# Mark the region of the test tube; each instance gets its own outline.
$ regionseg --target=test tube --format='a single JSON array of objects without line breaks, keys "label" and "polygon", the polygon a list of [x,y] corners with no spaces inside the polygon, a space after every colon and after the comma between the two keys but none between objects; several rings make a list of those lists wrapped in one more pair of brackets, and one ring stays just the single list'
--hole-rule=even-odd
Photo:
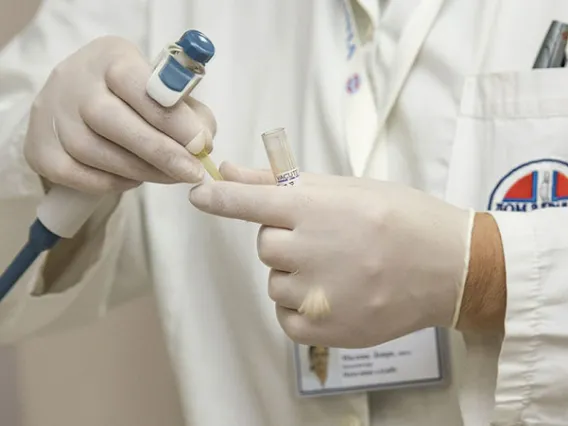
[{"label": "test tube", "polygon": [[[278,186],[297,186],[300,182],[300,174],[292,151],[289,145],[285,130],[281,127],[262,134],[262,138],[274,177]],[[321,286],[311,286],[308,291],[304,300],[298,310],[301,315],[305,315],[313,319],[321,319],[327,317],[331,311],[331,307],[324,290]]]},{"label": "test tube", "polygon": [[300,174],[293,153],[289,145],[286,133],[284,128],[278,128],[262,134],[262,138],[269,161],[270,165],[278,186],[294,186],[299,184]]}]

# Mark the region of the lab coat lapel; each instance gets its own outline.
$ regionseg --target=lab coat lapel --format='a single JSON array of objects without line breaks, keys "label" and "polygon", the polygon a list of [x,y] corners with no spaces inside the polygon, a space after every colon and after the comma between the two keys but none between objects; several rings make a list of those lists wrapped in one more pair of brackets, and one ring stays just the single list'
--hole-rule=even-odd
[{"label": "lab coat lapel", "polygon": [[[385,95],[386,101],[380,110],[373,109],[376,114],[373,126],[366,122],[371,119],[363,110],[370,110],[369,102],[364,99],[365,95],[359,98],[360,102],[348,102],[347,123],[347,136],[352,168],[355,175],[360,177],[368,172],[372,158],[377,155],[386,155],[380,151],[381,133],[418,54],[445,0],[423,0],[417,8],[406,25],[398,44],[397,51],[393,64],[393,73],[394,79]],[[359,0],[362,7],[371,8],[367,1]],[[366,97],[371,93],[375,97],[382,95],[375,92],[367,92]],[[362,71],[365,70],[365,63],[358,64]],[[370,70],[365,74],[370,75],[374,63],[370,63]],[[351,9],[351,18],[353,21],[353,10]],[[373,90],[370,84],[367,90]]]},{"label": "lab coat lapel", "polygon": [[361,3],[349,0],[344,0],[343,5],[345,24],[346,51],[345,86],[343,90],[344,106],[345,134],[350,165],[353,173],[358,176],[363,169],[366,159],[370,152],[377,133],[377,108],[370,74],[366,65],[367,57],[365,50],[371,47],[374,34],[373,21]]},{"label": "lab coat lapel", "polygon": [[375,31],[378,27],[380,11],[379,7],[380,0],[350,0],[354,8],[358,7],[361,15],[358,20],[359,34],[363,42],[372,40]]}]

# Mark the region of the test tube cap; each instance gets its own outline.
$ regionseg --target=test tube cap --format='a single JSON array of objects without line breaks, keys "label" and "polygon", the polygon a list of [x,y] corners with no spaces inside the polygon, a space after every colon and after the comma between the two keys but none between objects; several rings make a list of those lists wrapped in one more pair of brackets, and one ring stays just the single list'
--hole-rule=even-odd
[{"label": "test tube cap", "polygon": [[215,54],[215,47],[211,40],[198,30],[189,30],[183,34],[177,43],[183,50],[187,56],[195,61],[204,65],[210,61]]}]

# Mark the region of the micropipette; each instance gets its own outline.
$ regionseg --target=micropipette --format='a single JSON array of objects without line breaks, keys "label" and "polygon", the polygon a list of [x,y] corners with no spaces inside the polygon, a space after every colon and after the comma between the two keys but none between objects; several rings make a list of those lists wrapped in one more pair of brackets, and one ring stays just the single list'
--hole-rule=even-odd
[{"label": "micropipette", "polygon": [[[0,277],[0,301],[4,298],[41,253],[54,247],[60,238],[71,238],[75,235],[97,208],[102,198],[59,185],[54,185],[38,207],[37,218],[30,228],[29,240]],[[179,40],[165,48],[154,63],[154,70],[147,83],[146,90],[149,96],[165,108],[174,106],[190,93],[199,83],[205,75],[205,66],[213,57],[216,51],[213,44],[202,32],[191,30],[183,34]],[[222,177],[206,151],[195,155],[201,162],[208,173],[216,180],[222,180]]]}]

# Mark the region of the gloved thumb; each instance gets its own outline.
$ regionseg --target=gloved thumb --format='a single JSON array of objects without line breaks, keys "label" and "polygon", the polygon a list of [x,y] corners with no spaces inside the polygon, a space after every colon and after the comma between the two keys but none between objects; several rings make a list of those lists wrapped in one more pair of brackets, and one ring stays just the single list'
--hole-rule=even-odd
[{"label": "gloved thumb", "polygon": [[273,174],[270,170],[253,169],[242,167],[232,163],[224,162],[221,165],[219,170],[224,179],[228,181],[232,181],[246,184],[265,185],[275,185],[276,181]]}]

